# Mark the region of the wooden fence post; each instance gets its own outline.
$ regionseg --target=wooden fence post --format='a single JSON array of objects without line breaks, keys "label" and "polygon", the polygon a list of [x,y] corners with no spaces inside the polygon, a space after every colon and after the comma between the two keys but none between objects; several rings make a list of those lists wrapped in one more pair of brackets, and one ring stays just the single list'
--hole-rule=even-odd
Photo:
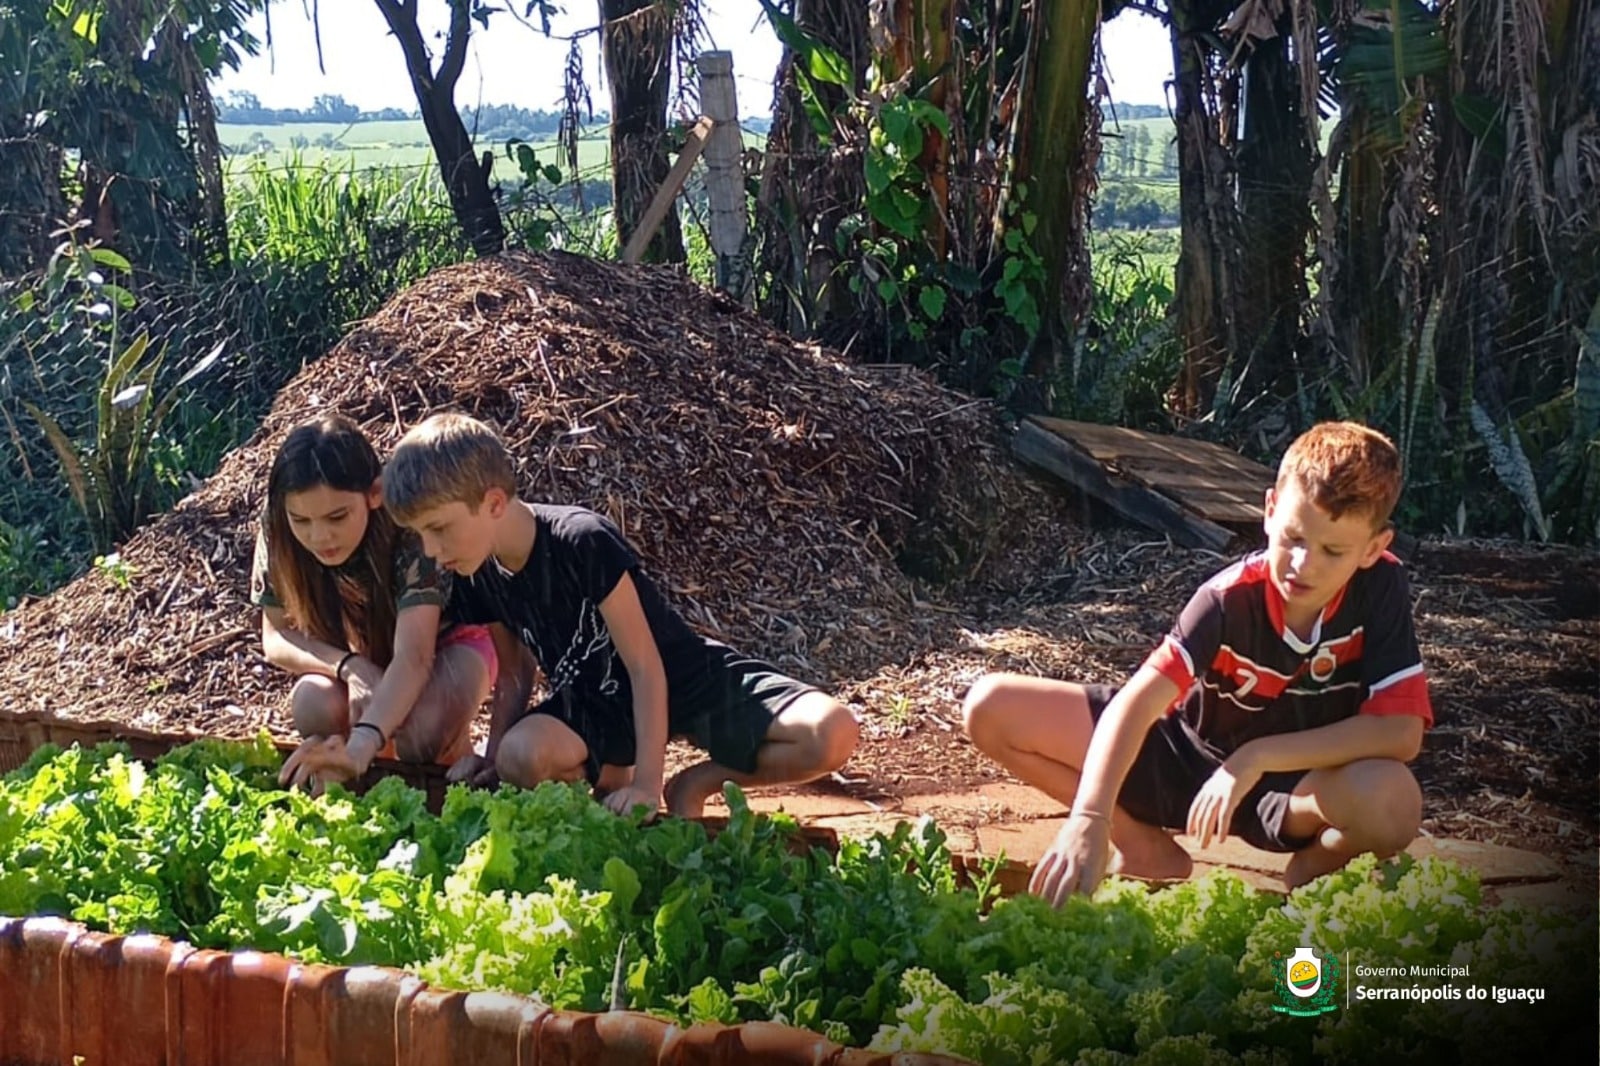
[{"label": "wooden fence post", "polygon": [[700,83],[701,113],[715,123],[704,153],[709,211],[710,242],[716,257],[716,285],[742,300],[746,296],[748,272],[744,265],[744,249],[747,227],[747,207],[742,164],[742,139],[737,107],[732,53],[724,51],[703,52],[697,60]]}]

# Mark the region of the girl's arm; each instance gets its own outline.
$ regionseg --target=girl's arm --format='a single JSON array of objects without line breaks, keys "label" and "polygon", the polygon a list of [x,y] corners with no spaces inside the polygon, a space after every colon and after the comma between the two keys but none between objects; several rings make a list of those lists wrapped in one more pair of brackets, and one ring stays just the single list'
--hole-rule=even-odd
[{"label": "girl's arm", "polygon": [[618,655],[628,672],[633,700],[636,760],[632,785],[607,796],[606,805],[621,813],[627,813],[634,804],[645,804],[653,813],[660,804],[664,782],[665,750],[668,737],[668,687],[660,654],[631,577],[626,573],[599,606]]},{"label": "girl's arm", "polygon": [[[263,653],[268,662],[294,675],[317,674],[333,678],[340,663],[346,656],[347,649],[318,639],[289,624],[286,609],[279,607],[262,607],[262,637]],[[347,675],[355,663],[355,658],[344,668]]]},{"label": "girl's arm", "polygon": [[347,743],[357,764],[364,768],[383,745],[371,729],[354,729],[358,723],[377,727],[385,740],[390,739],[406,720],[430,677],[434,662],[441,610],[433,604],[418,604],[400,610],[397,616],[391,660],[387,668],[381,668],[362,655],[353,658],[345,671],[346,677],[356,681],[371,694],[366,700],[358,699],[357,684],[351,688],[351,733]]}]

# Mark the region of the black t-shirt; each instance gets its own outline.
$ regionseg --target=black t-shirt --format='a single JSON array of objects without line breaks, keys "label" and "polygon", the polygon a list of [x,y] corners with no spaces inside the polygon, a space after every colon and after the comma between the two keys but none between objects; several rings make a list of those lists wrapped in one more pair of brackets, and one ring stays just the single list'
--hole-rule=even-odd
[{"label": "black t-shirt", "polygon": [[531,504],[538,528],[529,558],[518,572],[507,571],[491,558],[469,577],[456,578],[448,612],[457,623],[502,623],[533,652],[547,680],[551,696],[591,706],[597,704],[631,715],[631,685],[599,608],[626,573],[631,576],[662,661],[672,695],[700,686],[711,642],[695,633],[666,602],[617,527],[605,517],[583,507]]},{"label": "black t-shirt", "polygon": [[1431,727],[1433,717],[1424,667],[1414,629],[1408,585],[1400,561],[1386,552],[1374,566],[1360,570],[1321,612],[1309,640],[1302,640],[1285,624],[1283,598],[1271,581],[1266,555],[1258,551],[1215,575],[1194,594],[1166,639],[1145,661],[1175,682],[1185,694],[1170,711],[1181,714],[1197,734],[1225,757],[1257,737],[1317,728],[1359,714],[1416,716]]}]

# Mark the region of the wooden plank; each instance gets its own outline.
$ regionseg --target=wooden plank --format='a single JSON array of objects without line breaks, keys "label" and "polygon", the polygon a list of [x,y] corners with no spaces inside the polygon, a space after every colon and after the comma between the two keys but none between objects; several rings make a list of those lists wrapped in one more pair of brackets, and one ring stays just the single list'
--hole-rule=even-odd
[{"label": "wooden plank", "polygon": [[707,143],[715,124],[709,116],[702,116],[689,133],[683,149],[650,204],[638,227],[629,238],[621,259],[625,263],[638,263],[651,240],[661,225]]},{"label": "wooden plank", "polygon": [[1235,536],[1231,531],[1190,512],[1164,496],[1107,474],[1096,460],[1074,444],[1031,420],[1026,420],[1017,429],[1012,446],[1015,455],[1047,470],[1083,491],[1106,502],[1119,514],[1132,521],[1171,535],[1181,544],[1219,551],[1225,549]]},{"label": "wooden plank", "polygon": [[1247,477],[1252,481],[1264,480],[1263,488],[1275,481],[1275,471],[1240,455],[1225,447],[1209,441],[1164,437],[1129,428],[1086,423],[1035,415],[1032,420],[1057,433],[1075,441],[1098,458],[1130,459],[1136,457],[1155,459],[1170,459],[1188,466],[1220,467]]},{"label": "wooden plank", "polygon": [[1210,442],[1163,437],[1133,429],[1036,416],[1030,420],[1078,447],[1110,472],[1113,476],[1179,502],[1185,509],[1213,522],[1256,526],[1263,518],[1262,498],[1275,479],[1274,471]]}]

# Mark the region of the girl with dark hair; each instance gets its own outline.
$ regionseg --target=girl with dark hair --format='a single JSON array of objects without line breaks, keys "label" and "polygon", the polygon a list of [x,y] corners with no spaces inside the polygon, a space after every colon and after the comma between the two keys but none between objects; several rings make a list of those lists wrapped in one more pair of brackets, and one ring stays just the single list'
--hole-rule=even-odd
[{"label": "girl with dark hair", "polygon": [[426,557],[415,534],[398,528],[382,508],[381,464],[369,441],[352,421],[334,413],[292,430],[276,454],[269,477],[266,509],[257,538],[251,576],[251,600],[262,609],[263,652],[269,662],[298,676],[292,695],[293,721],[306,740],[283,766],[282,782],[320,792],[328,783],[360,777],[381,751],[407,761],[451,763],[471,752],[470,725],[497,672],[494,647],[484,626],[440,626],[451,580]]}]

